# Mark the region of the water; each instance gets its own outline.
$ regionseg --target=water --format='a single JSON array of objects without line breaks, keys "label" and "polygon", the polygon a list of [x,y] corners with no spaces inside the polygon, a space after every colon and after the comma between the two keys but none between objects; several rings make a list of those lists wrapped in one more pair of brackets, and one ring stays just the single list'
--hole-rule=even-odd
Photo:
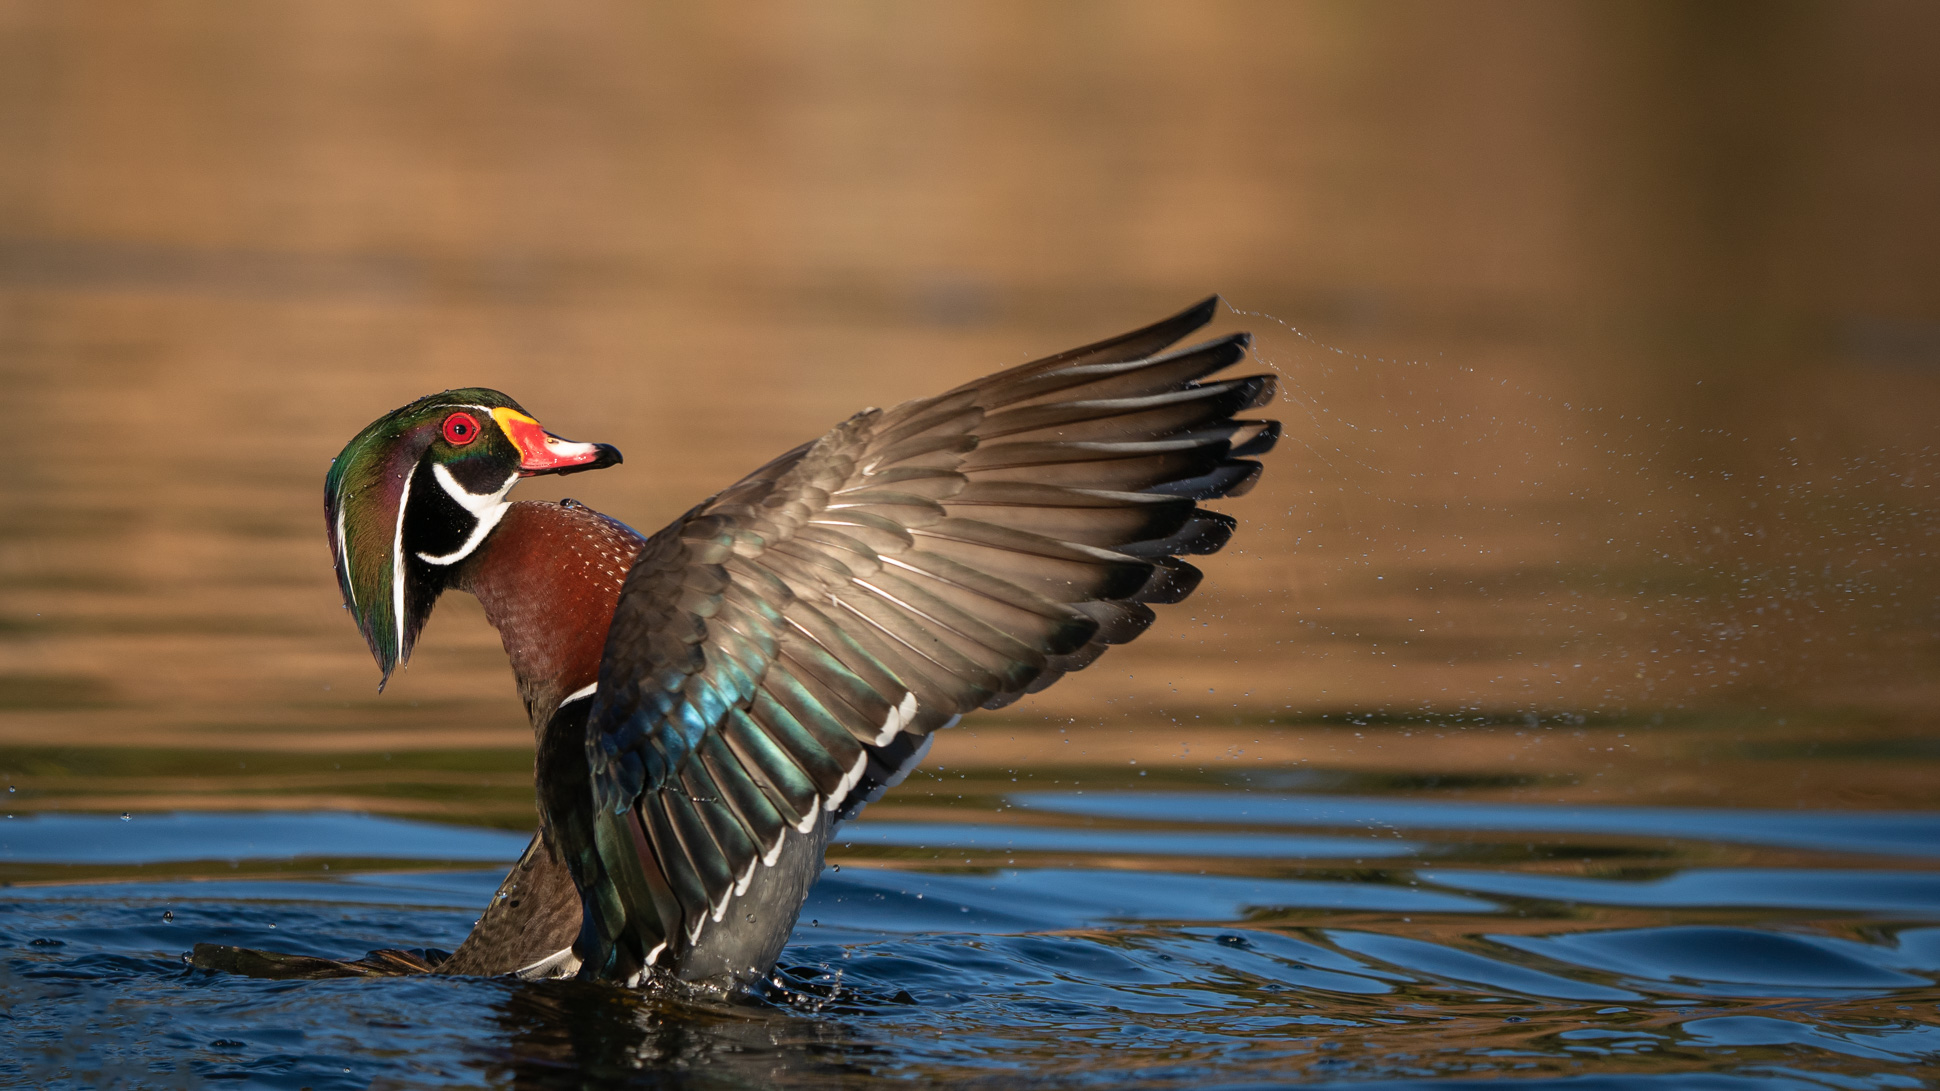
[{"label": "water", "polygon": [[[1270,790],[1034,790],[959,800],[932,789],[848,827],[767,992],[740,1005],[651,1004],[593,985],[428,978],[263,982],[187,969],[181,949],[205,941],[355,958],[373,947],[451,947],[502,875],[478,860],[510,861],[523,841],[509,833],[319,811],[234,815],[22,815],[0,825],[0,863],[17,881],[0,910],[12,1072],[57,1085],[438,1085],[578,1085],[587,1078],[726,1085],[969,1079],[1110,1085],[1237,1085],[1303,1079],[1399,1084],[1464,1075],[1567,1078],[1596,1073],[1691,1088],[1703,1073],[1718,1087],[1916,1087],[1940,1058],[1940,874],[1930,868],[1940,814],[1609,808],[1332,796]],[[896,812],[953,811],[953,821],[905,821]]]},{"label": "water", "polygon": [[[0,785],[0,1081],[39,1086],[845,1085],[892,1081],[1191,1086],[1561,1081],[1560,1087],[1862,1088],[1939,1084],[1940,774],[1940,220],[1934,13],[1918,6],[830,5],[734,19],[626,4],[143,9],[0,3],[0,395],[11,439],[0,485]],[[565,436],[618,444],[625,467],[520,487],[531,499],[570,495],[646,529],[865,404],[888,404],[1152,318],[1218,289],[1284,385],[1287,437],[1196,597],[1089,670],[941,736],[925,769],[846,829],[769,992],[739,1004],[660,1003],[601,988],[433,978],[273,983],[202,974],[179,959],[197,941],[343,956],[455,945],[532,827],[530,735],[495,637],[468,598],[447,599],[386,694],[339,605],[317,516],[322,469],[348,436],[387,408],[450,385],[499,386]]]},{"label": "water", "polygon": [[422,978],[267,983],[190,969],[181,956],[200,941],[345,958],[381,947],[449,949],[490,894],[524,837],[499,830],[330,812],[19,815],[0,823],[0,936],[13,1072],[56,1086],[192,1086],[218,1080],[275,1086],[582,1086],[585,1081],[802,1086],[941,1079],[1150,1086],[1244,1085],[1297,1079],[1399,1086],[1462,1077],[1572,1080],[1624,1076],[1626,1086],[1824,1088],[1928,1086],[1940,1054],[1940,812],[1599,805],[1477,800],[1461,789],[1378,796],[1274,787],[1286,774],[1163,772],[1156,778],[1101,766],[1045,776],[930,771],[844,829],[777,972],[761,995],[736,1004],[643,1000],[600,986]]}]

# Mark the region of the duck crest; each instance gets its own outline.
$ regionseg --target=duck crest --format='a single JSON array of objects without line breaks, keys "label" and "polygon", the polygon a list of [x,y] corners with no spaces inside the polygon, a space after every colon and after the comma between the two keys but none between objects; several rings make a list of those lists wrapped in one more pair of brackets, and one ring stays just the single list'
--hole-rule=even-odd
[{"label": "duck crest", "polygon": [[464,387],[419,399],[380,418],[358,433],[333,461],[325,482],[325,519],[340,590],[381,671],[383,682],[406,660],[438,595],[454,581],[454,567],[472,556],[491,536],[508,509],[505,497],[520,477],[596,468],[620,461],[618,452],[607,445],[571,443],[545,432],[518,404],[498,390]]},{"label": "duck crest", "polygon": [[[404,547],[413,494],[423,496],[419,476],[437,473],[424,467],[429,453],[443,439],[442,424],[453,411],[473,408],[488,416],[493,407],[519,408],[516,403],[498,391],[473,388],[451,390],[419,399],[378,419],[357,434],[333,461],[325,480],[325,518],[341,594],[381,670],[380,690],[393,671],[406,660],[442,585],[410,580],[413,559]],[[488,437],[474,437],[462,461],[480,465],[505,458],[506,452]]]}]

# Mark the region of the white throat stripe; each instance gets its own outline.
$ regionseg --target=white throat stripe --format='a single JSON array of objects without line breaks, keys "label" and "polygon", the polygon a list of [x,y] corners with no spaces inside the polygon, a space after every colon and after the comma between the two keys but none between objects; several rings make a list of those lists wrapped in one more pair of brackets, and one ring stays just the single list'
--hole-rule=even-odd
[{"label": "white throat stripe", "polygon": [[443,463],[433,463],[433,475],[446,493],[477,520],[473,529],[463,543],[451,553],[435,556],[420,552],[416,555],[426,563],[437,565],[452,565],[470,555],[492,531],[508,509],[503,498],[518,481],[518,474],[514,473],[494,493],[478,494],[469,492],[455,478]]}]

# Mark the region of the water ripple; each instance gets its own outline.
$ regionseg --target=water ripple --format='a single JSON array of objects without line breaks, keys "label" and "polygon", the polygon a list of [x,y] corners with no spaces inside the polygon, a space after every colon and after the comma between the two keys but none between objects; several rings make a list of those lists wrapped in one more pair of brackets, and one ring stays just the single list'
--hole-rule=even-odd
[{"label": "water ripple", "polygon": [[[762,996],[732,1004],[648,999],[602,986],[452,978],[269,983],[190,970],[179,952],[200,941],[350,958],[377,947],[448,948],[465,932],[500,875],[471,861],[510,859],[525,839],[505,832],[329,814],[54,816],[0,822],[0,861],[37,877],[0,891],[0,1082],[54,1071],[50,1088],[197,1081],[324,1088],[404,1085],[556,1087],[563,1078],[777,1087],[961,1081],[1160,1086],[1318,1084],[1392,1087],[1493,1086],[1568,1088],[1913,1088],[1940,1059],[1940,875],[1901,867],[1697,867],[1610,876],[1562,872],[1541,856],[1425,868],[1476,831],[1567,810],[1583,819],[1579,831],[1614,840],[1677,809],[1433,805],[1402,799],[1361,828],[1460,830],[1446,842],[1216,830],[1208,823],[1350,825],[1336,800],[1179,793],[1132,816],[1109,794],[1034,793],[1024,822],[859,822],[847,831]],[[1144,826],[1092,827],[1030,821],[1078,810]],[[323,871],[350,853],[369,864]],[[1808,813],[1814,829],[1853,829]]]},{"label": "water ripple", "polygon": [[1456,802],[1337,796],[1306,797],[1248,792],[1106,792],[1023,792],[1009,797],[1015,805],[1052,813],[1153,821],[1355,828],[1392,831],[1419,830],[1507,831],[1671,838],[1815,850],[1940,858],[1940,813],[1921,811],[1874,812]]}]

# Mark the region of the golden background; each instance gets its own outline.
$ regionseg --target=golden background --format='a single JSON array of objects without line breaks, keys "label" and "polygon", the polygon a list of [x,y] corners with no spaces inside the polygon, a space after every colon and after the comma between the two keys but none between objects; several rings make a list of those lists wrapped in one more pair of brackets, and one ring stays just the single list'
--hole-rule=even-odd
[{"label": "golden background", "polygon": [[618,444],[623,468],[520,487],[526,498],[571,495],[646,530],[858,408],[891,403],[1151,320],[1217,290],[1232,304],[1219,325],[1258,332],[1257,366],[1282,373],[1287,436],[1255,493],[1224,505],[1243,527],[1196,597],[1083,675],[946,737],[931,760],[945,770],[1250,763],[1408,777],[1470,775],[1479,793],[1873,806],[1930,804],[1940,686],[1940,429],[1940,9],[1914,4],[512,4],[508,3],[0,3],[0,639],[0,766],[16,807],[362,807],[528,823],[527,728],[495,637],[470,599],[450,595],[387,693],[337,599],[320,517],[328,459],[367,421],[421,394],[461,384],[503,388],[562,436]]}]

